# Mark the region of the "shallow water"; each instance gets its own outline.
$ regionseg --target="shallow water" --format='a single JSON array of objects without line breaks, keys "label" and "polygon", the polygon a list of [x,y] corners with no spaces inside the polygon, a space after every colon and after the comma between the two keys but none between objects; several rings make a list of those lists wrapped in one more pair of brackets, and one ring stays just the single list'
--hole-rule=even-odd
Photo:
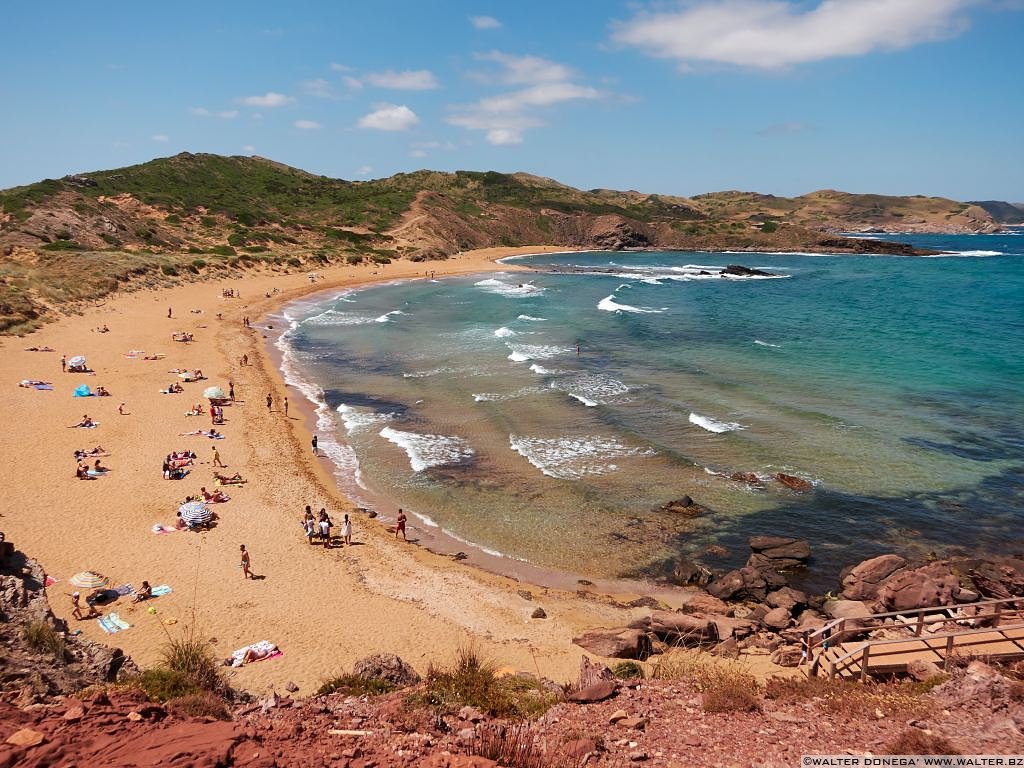
[{"label": "shallow water", "polygon": [[[339,485],[350,494],[382,494],[416,514],[418,521],[512,558],[597,576],[659,573],[674,557],[687,556],[720,569],[746,560],[746,537],[765,532],[810,538],[816,558],[808,586],[830,586],[841,566],[882,551],[1019,550],[1024,528],[1021,500],[1024,476],[1024,236],[912,237],[902,239],[968,254],[940,258],[690,253],[584,253],[530,257],[525,264],[582,272],[508,273],[384,285],[292,305],[283,311],[293,328],[281,339],[287,376],[319,404],[320,443],[338,464]],[[753,488],[723,475],[751,471],[767,478],[781,470],[811,480],[815,490],[798,496],[772,480]],[[653,509],[685,493],[710,509],[708,515],[689,521]],[[731,262],[764,269],[776,278],[722,278],[715,270]],[[728,549],[726,557],[706,553],[713,543]]]}]

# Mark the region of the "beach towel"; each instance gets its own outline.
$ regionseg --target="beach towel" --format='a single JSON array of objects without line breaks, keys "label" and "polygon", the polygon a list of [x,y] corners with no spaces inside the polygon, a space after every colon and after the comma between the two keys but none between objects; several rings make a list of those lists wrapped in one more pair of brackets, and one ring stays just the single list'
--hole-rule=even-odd
[{"label": "beach towel", "polygon": [[59,582],[59,580],[47,575],[45,578],[44,586],[48,587],[53,585]]},{"label": "beach towel", "polygon": [[157,597],[172,593],[172,588],[167,585],[160,585],[152,588],[152,596]]},{"label": "beach towel", "polygon": [[122,620],[117,613],[111,613],[96,620],[101,629],[106,633],[111,634],[130,628],[130,625]]},{"label": "beach towel", "polygon": [[135,358],[145,353],[143,350],[130,350],[129,352],[125,353],[125,357],[131,358]]},{"label": "beach towel", "polygon": [[284,653],[273,643],[267,640],[261,640],[234,651],[231,655],[233,667],[239,667],[243,665],[242,660],[246,652],[251,649],[258,652],[274,650],[267,655],[253,661],[259,661],[280,656]]},{"label": "beach towel", "polygon": [[166,526],[160,523],[155,523],[152,529],[152,533],[159,535],[174,533],[180,529],[170,526]]},{"label": "beach towel", "polygon": [[118,596],[126,596],[134,594],[134,588],[129,584],[124,584],[124,585],[114,588],[113,592],[116,592]]},{"label": "beach towel", "polygon": [[75,425],[71,428],[84,428],[88,429],[95,428],[99,426],[99,422],[94,422],[89,425]]},{"label": "beach towel", "polygon": [[52,384],[36,384],[32,387],[37,390],[53,390],[54,388]]}]

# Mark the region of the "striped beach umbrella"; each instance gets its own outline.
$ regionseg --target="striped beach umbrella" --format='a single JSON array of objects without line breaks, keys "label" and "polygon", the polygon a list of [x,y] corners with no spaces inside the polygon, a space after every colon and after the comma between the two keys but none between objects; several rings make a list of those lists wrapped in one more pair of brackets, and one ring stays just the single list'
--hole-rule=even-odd
[{"label": "striped beach umbrella", "polygon": [[212,510],[204,502],[196,501],[183,503],[179,508],[179,512],[183,520],[190,526],[201,525],[210,521],[213,514]]},{"label": "striped beach umbrella", "polygon": [[204,390],[203,396],[209,399],[223,399],[227,398],[227,395],[221,387],[211,386]]},{"label": "striped beach umbrella", "polygon": [[85,366],[86,362],[85,356],[78,355],[70,357],[67,361],[67,365],[73,367],[80,367]]},{"label": "striped beach umbrella", "polygon": [[73,586],[85,589],[98,589],[106,586],[109,582],[108,578],[100,574],[89,571],[84,571],[74,575],[69,579],[69,583]]}]

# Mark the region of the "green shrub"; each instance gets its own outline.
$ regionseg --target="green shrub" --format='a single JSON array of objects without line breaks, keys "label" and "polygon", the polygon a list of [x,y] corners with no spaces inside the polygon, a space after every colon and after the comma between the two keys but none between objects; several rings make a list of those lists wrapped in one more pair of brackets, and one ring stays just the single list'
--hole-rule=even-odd
[{"label": "green shrub", "polygon": [[236,255],[235,249],[229,245],[217,245],[209,249],[209,252],[214,254],[228,256],[232,256]]},{"label": "green shrub", "polygon": [[171,224],[177,224],[181,223],[181,218],[178,214],[172,213],[165,217],[164,222]]},{"label": "green shrub", "polygon": [[198,269],[201,269],[207,266],[207,262],[201,258],[197,258],[192,261],[192,266]]},{"label": "green shrub", "polygon": [[269,251],[268,247],[264,245],[254,245],[250,246],[245,246],[244,250],[250,253],[265,253]]},{"label": "green shrub", "polygon": [[162,650],[163,666],[167,669],[180,673],[196,688],[207,691],[218,691],[224,688],[221,666],[208,643],[190,635],[183,638],[171,640]]},{"label": "green shrub", "polygon": [[164,264],[160,267],[162,274],[169,276],[178,276],[178,271],[176,266],[171,264]]},{"label": "green shrub", "polygon": [[389,693],[397,689],[396,685],[386,680],[375,678],[368,678],[350,673],[345,673],[325,681],[316,692],[317,696],[339,693],[355,696],[370,695],[374,696]]},{"label": "green shrub", "polygon": [[144,671],[133,681],[150,699],[161,702],[196,694],[201,691],[184,673],[166,668],[158,667]]},{"label": "green shrub", "polygon": [[378,252],[371,255],[371,260],[376,264],[390,264],[392,260],[391,260],[390,256]]},{"label": "green shrub", "polygon": [[68,240],[60,239],[53,242],[41,246],[42,250],[53,251],[79,250],[83,250],[83,247],[73,240]]},{"label": "green shrub", "polygon": [[248,232],[244,230],[232,233],[228,238],[228,243],[233,246],[244,246],[248,240]]},{"label": "green shrub", "polygon": [[707,712],[756,711],[759,707],[758,695],[759,683],[746,666],[737,662],[714,657],[700,651],[682,648],[673,648],[661,656],[652,669],[651,677],[655,679],[674,680],[682,679],[691,680],[702,694],[703,709]]},{"label": "green shrub", "polygon": [[187,252],[191,254],[197,254],[205,252],[198,247],[194,246],[188,246]]},{"label": "green shrub", "polygon": [[302,266],[302,262],[298,258],[294,257],[290,257],[286,260],[288,265],[297,268]]},{"label": "green shrub", "polygon": [[778,223],[774,221],[767,221],[762,224],[761,229],[762,232],[770,234],[776,232],[779,227]]},{"label": "green shrub", "polygon": [[257,225],[257,217],[252,213],[248,211],[241,211],[236,214],[235,218],[237,222],[247,227],[251,227]]},{"label": "green shrub", "polygon": [[22,638],[28,647],[39,653],[48,653],[59,659],[63,660],[65,652],[65,640],[47,621],[32,621],[22,629]]},{"label": "green shrub", "polygon": [[642,667],[637,663],[633,661],[626,661],[616,664],[611,670],[615,677],[622,679],[627,679],[644,678],[644,672]]},{"label": "green shrub", "polygon": [[232,719],[231,713],[225,701],[217,695],[207,692],[200,692],[188,694],[170,699],[166,701],[166,707],[171,713],[180,718],[191,717],[210,717],[215,719],[227,721]]},{"label": "green shrub", "polygon": [[561,695],[545,690],[537,680],[515,676],[496,676],[496,665],[480,656],[476,649],[460,649],[453,665],[447,668],[437,668],[432,665],[428,670],[424,690],[407,699],[408,704],[429,706],[440,716],[456,712],[463,706],[471,706],[497,717],[520,720],[539,716],[561,699]]},{"label": "green shrub", "polygon": [[205,227],[210,228],[216,227],[218,224],[218,219],[214,216],[202,216],[200,220],[201,224]]},{"label": "green shrub", "polygon": [[362,263],[363,259],[361,255],[355,253],[346,255],[346,260],[347,264],[352,265],[357,265]]}]

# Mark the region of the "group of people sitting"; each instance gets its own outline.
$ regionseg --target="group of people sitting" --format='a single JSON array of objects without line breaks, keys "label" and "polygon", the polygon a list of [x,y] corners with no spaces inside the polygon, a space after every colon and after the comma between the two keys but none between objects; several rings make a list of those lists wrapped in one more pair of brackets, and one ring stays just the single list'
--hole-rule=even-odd
[{"label": "group of people sitting", "polygon": [[187,473],[186,467],[193,465],[196,458],[196,453],[189,451],[177,451],[169,454],[165,457],[162,467],[163,475],[164,479],[182,479]]},{"label": "group of people sitting", "polygon": [[[304,517],[301,521],[309,544],[314,544],[314,538],[318,538],[325,548],[333,547],[331,530],[333,523],[325,508],[321,508],[318,516],[314,517],[311,506],[306,504]],[[351,545],[352,526],[348,514],[345,514],[340,533],[343,544]]]},{"label": "group of people sitting", "polygon": [[183,414],[187,417],[192,416],[198,416],[206,414],[202,404],[203,403],[196,403],[192,405],[191,409]]},{"label": "group of people sitting", "polygon": [[106,333],[110,332],[109,327],[105,324],[92,330],[98,333]]},{"label": "group of people sitting", "polygon": [[182,385],[178,382],[173,382],[166,388],[159,391],[163,394],[181,393],[185,390]]},{"label": "group of people sitting", "polygon": [[201,369],[194,369],[192,370],[184,370],[179,372],[180,377],[187,382],[192,382],[206,379]]},{"label": "group of people sitting", "polygon": [[76,479],[85,480],[95,479],[109,471],[109,468],[102,465],[101,461],[98,457],[91,468],[88,463],[83,459],[78,461],[76,472]]},{"label": "group of people sitting", "polygon": [[172,334],[172,340],[178,342],[190,342],[194,341],[193,334],[186,332],[177,332]]},{"label": "group of people sitting", "polygon": [[200,491],[205,502],[212,503],[220,503],[229,501],[230,497],[219,489],[212,492],[207,491],[206,487],[201,487]]},{"label": "group of people sitting", "polygon": [[97,422],[95,422],[87,415],[89,414],[84,414],[80,422],[70,426],[69,428],[91,428],[97,426]]},{"label": "group of people sitting", "polygon": [[94,392],[94,396],[107,397],[111,396],[111,393],[102,386],[98,386]]}]

